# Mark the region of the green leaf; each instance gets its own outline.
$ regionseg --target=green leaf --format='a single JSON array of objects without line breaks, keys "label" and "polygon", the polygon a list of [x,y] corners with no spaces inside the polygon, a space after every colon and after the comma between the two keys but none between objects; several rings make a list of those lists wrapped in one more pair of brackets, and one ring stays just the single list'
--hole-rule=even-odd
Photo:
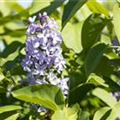
[{"label": "green leaf", "polygon": [[90,47],[94,44],[99,41],[99,38],[103,29],[110,21],[109,19],[103,18],[98,14],[93,14],[89,16],[85,21],[82,28],[82,36],[81,34],[82,40],[82,45],[84,50],[88,51]]},{"label": "green leaf", "polygon": [[11,105],[7,105],[5,106],[1,106],[0,109],[0,114],[4,112],[12,111],[20,109],[22,109],[21,106]]},{"label": "green leaf", "polygon": [[105,87],[109,87],[105,82],[105,80],[99,76],[93,73],[89,75],[87,82],[93,84],[97,86],[100,85]]},{"label": "green leaf", "polygon": [[[33,16],[39,14],[39,13],[47,12],[48,15],[49,15],[54,12],[57,8],[62,5],[63,2],[64,2],[64,0],[49,0],[47,2],[44,2],[41,0],[42,3],[41,5],[39,3],[41,3],[39,1],[37,3],[34,3],[36,5],[38,3],[38,5],[33,8],[33,10],[30,13],[34,13],[30,15]],[[39,6],[39,8],[37,6]],[[38,9],[40,9],[38,10]],[[37,1],[37,0],[36,0]],[[40,6],[39,5],[40,5]],[[35,8],[36,7],[36,8]],[[36,11],[36,12],[35,11]],[[35,13],[34,12],[35,12]]]},{"label": "green leaf", "polygon": [[[81,27],[83,22],[81,22],[77,24],[70,24],[70,23],[66,25],[62,32],[63,40],[65,44],[68,48],[73,49],[76,53],[80,53],[82,51],[81,38],[81,34],[80,30],[81,32]],[[73,37],[70,37],[71,36]]]},{"label": "green leaf", "polygon": [[106,77],[104,77],[104,79],[109,86],[110,89],[114,91],[120,91],[120,85],[119,85],[114,81],[110,78]]},{"label": "green leaf", "polygon": [[80,85],[70,91],[68,97],[68,101],[69,105],[71,105],[77,103],[78,103],[82,100],[83,100],[86,95],[90,90],[94,88],[94,85],[92,84],[80,84]]},{"label": "green leaf", "polygon": [[50,5],[50,3],[54,0],[49,0],[45,1],[41,0],[37,1],[39,0],[34,0],[32,3],[32,5],[29,12],[30,14],[30,15],[35,13],[44,8]]},{"label": "green leaf", "polygon": [[93,72],[100,61],[103,55],[103,54],[105,51],[107,47],[105,44],[101,43],[100,43],[96,45],[91,48],[88,53],[85,61],[85,70],[87,75],[88,75]]},{"label": "green leaf", "polygon": [[112,34],[108,35],[107,35],[103,33],[101,35],[101,40],[99,40],[103,43],[110,45],[111,43],[111,37],[109,36]]},{"label": "green leaf", "polygon": [[26,9],[18,3],[16,3],[16,5],[15,3],[13,7],[12,5],[12,9],[16,11],[16,12],[20,12]]},{"label": "green leaf", "polygon": [[104,120],[103,117],[107,116],[108,112],[112,109],[109,107],[103,107],[101,108],[95,112],[93,119],[94,120]]},{"label": "green leaf", "polygon": [[3,120],[17,120],[18,116],[19,118],[19,113],[15,113],[17,114],[14,114],[9,117]]},{"label": "green leaf", "polygon": [[3,29],[5,30],[5,32],[0,34],[1,37],[4,36],[8,35],[14,37],[18,37],[25,36],[26,30],[25,28],[15,30],[11,30],[7,28]]},{"label": "green leaf", "polygon": [[55,112],[52,117],[52,120],[76,120],[78,116],[78,112],[80,111],[79,105],[77,104],[76,104],[71,107],[64,107],[64,109],[63,110],[59,110],[55,111]]},{"label": "green leaf", "polygon": [[0,20],[0,25],[3,25],[9,22],[14,22],[18,20],[24,20],[25,19],[26,20],[29,14],[28,13],[28,9],[26,9],[17,14],[13,15],[8,15],[4,17],[1,17]]},{"label": "green leaf", "polygon": [[105,56],[109,59],[111,60],[114,59],[119,59],[119,58],[118,54],[115,53],[112,48],[109,48],[105,51],[104,56]]},{"label": "green leaf", "polygon": [[2,72],[0,68],[0,83],[5,77]]},{"label": "green leaf", "polygon": [[97,0],[91,0],[93,1],[90,0],[86,3],[88,7],[93,13],[103,14],[108,18],[109,18],[109,14],[107,10],[103,5],[98,2],[95,1]]},{"label": "green leaf", "polygon": [[115,120],[116,118],[120,118],[120,102],[119,100],[113,108],[109,116],[106,120]]},{"label": "green leaf", "polygon": [[64,102],[64,99],[61,91],[59,87],[52,85],[45,84],[41,85],[34,85],[26,87],[23,88],[12,92],[12,94],[14,97],[24,101],[28,101],[29,102],[34,103],[45,106],[46,107],[54,111],[63,106]]},{"label": "green leaf", "polygon": [[24,21],[18,21],[16,22],[11,22],[4,25],[4,30],[12,30],[10,31],[19,30],[26,29],[27,25],[26,27],[25,23],[22,22]]},{"label": "green leaf", "polygon": [[9,15],[12,11],[12,7],[16,4],[16,0],[14,0],[11,2],[10,2],[6,0],[2,1],[0,3],[0,11],[2,12],[3,16],[5,16]]},{"label": "green leaf", "polygon": [[98,88],[94,89],[92,93],[94,94],[92,95],[94,95],[100,99],[104,102],[109,106],[112,108],[116,103],[117,102],[114,96],[111,95],[113,94],[111,94],[105,90],[101,88]]},{"label": "green leaf", "polygon": [[10,74],[13,75],[25,75],[25,71],[23,71],[22,66],[19,64],[21,63],[23,59],[23,55],[19,54],[18,49],[16,52],[9,55],[3,62],[3,67],[6,71],[10,71]]},{"label": "green leaf", "polygon": [[64,27],[67,23],[74,15],[86,2],[88,0],[69,0],[69,3],[68,1],[67,6],[66,4],[63,12],[62,21],[62,28],[64,28]]},{"label": "green leaf", "polygon": [[113,22],[116,34],[119,41],[120,43],[120,31],[119,33],[120,29],[120,9],[118,5],[115,5],[113,11]]},{"label": "green leaf", "polygon": [[[3,52],[2,52],[1,56],[4,58],[6,58],[13,53],[15,54],[15,50],[16,51],[18,51],[16,50],[24,45],[22,43],[18,41],[15,41],[11,43],[12,44],[7,45]],[[18,53],[19,52],[17,52],[17,53]]]},{"label": "green leaf", "polygon": [[[114,74],[114,66],[110,64],[110,61],[107,57],[103,56],[100,61],[96,67],[94,71],[94,73],[104,76],[110,77],[111,74]],[[103,68],[104,68],[104,69],[103,70]]]},{"label": "green leaf", "polygon": [[78,86],[86,81],[86,77],[84,72],[81,70],[77,70],[77,71],[70,73],[69,87],[70,91],[71,90]]}]

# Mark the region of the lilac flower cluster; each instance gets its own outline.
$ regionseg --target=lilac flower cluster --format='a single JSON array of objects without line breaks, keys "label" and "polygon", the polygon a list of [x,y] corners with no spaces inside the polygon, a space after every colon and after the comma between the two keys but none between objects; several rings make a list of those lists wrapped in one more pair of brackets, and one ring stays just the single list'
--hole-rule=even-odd
[{"label": "lilac flower cluster", "polygon": [[23,60],[22,65],[23,69],[27,72],[27,77],[29,81],[30,84],[51,84],[59,86],[63,92],[63,93],[65,97],[68,93],[68,88],[67,83],[68,79],[62,77],[61,74],[61,73],[65,67],[65,61],[62,55],[61,45],[62,41],[62,38],[60,33],[58,29],[56,21],[52,18],[49,18],[46,13],[42,13],[44,14],[39,14],[39,16],[38,17],[34,16],[33,18],[31,17],[28,19],[30,23],[28,26],[28,28],[26,34],[26,55],[24,59]]}]

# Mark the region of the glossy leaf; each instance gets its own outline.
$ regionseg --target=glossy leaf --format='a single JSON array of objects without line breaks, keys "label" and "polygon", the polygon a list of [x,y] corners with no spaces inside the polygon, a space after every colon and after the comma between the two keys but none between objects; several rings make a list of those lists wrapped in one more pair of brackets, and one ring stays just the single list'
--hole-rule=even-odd
[{"label": "glossy leaf", "polygon": [[107,47],[105,44],[101,43],[99,44],[98,44],[92,47],[89,51],[86,58],[85,63],[85,70],[87,75],[88,75],[94,71],[101,59],[103,55],[103,54],[105,51]]},{"label": "glossy leaf", "polygon": [[70,74],[69,86],[70,90],[71,90],[83,83],[85,83],[86,79],[85,73],[81,70],[73,72]]},{"label": "glossy leaf", "polygon": [[[110,60],[106,57],[103,55],[103,56],[96,67],[94,71],[94,73],[104,76],[110,77],[111,74],[114,74],[114,66],[110,64]],[[103,70],[103,68],[104,68],[104,69]]]},{"label": "glossy leaf", "polygon": [[103,18],[98,14],[93,14],[89,16],[85,21],[82,28],[82,37],[81,35],[82,39],[82,45],[84,50],[88,51],[90,47],[94,44],[99,41],[99,36],[100,38],[101,33],[104,28],[109,22],[111,20],[104,18]]},{"label": "glossy leaf", "polygon": [[90,90],[94,88],[94,85],[92,84],[80,84],[80,85],[73,89],[69,92],[68,101],[70,106],[71,105],[77,103],[78,103],[83,100],[86,95]]},{"label": "glossy leaf", "polygon": [[28,101],[29,102],[34,103],[45,106],[46,107],[50,109],[55,111],[56,110],[59,108],[60,108],[64,105],[64,101],[62,93],[59,87],[52,85],[45,84],[41,85],[34,85],[22,88],[12,92],[12,94],[14,97],[24,101]]},{"label": "glossy leaf", "polygon": [[86,2],[88,0],[69,0],[66,6],[65,6],[62,18],[62,28],[64,28],[64,27],[67,23],[74,15]]}]

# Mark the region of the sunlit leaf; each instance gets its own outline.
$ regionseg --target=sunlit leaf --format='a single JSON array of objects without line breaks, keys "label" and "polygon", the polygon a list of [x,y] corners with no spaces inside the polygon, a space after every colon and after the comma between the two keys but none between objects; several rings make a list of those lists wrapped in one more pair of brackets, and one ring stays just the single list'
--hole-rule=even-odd
[{"label": "sunlit leaf", "polygon": [[111,60],[114,59],[119,59],[119,56],[110,48],[109,48],[105,51],[104,56],[105,56],[109,59]]},{"label": "sunlit leaf", "polygon": [[65,1],[63,0],[49,0],[45,1],[41,0],[41,1],[36,0],[33,4],[33,7],[31,11],[30,12],[31,16],[32,16],[36,15],[40,13],[47,12],[48,16],[49,15],[55,11],[60,5],[63,5],[61,4]]},{"label": "sunlit leaf", "polygon": [[106,120],[114,120],[118,118],[120,118],[120,102],[119,100],[113,108],[109,116]]},{"label": "sunlit leaf", "polygon": [[95,85],[98,86],[100,85],[105,87],[109,87],[105,82],[105,80],[99,76],[93,73],[89,75],[87,82]]},{"label": "sunlit leaf", "polygon": [[0,81],[1,81],[5,78],[4,73],[3,75],[1,68],[0,71]]},{"label": "sunlit leaf", "polygon": [[86,3],[89,9],[94,13],[103,14],[108,18],[109,18],[109,13],[105,7],[103,6],[105,5],[103,5],[98,2],[95,1],[97,0],[88,0],[88,2]]},{"label": "sunlit leaf", "polygon": [[12,0],[12,2],[11,2],[7,0],[2,1],[4,0],[2,0],[0,3],[0,11],[2,12],[3,16],[5,16],[9,15],[12,11],[12,7],[16,4],[16,0]]},{"label": "sunlit leaf", "polygon": [[0,114],[4,112],[12,111],[15,110],[22,109],[22,107],[21,106],[11,105],[7,105],[5,106],[1,106],[0,109]]},{"label": "sunlit leaf", "polygon": [[78,53],[82,51],[81,38],[81,31],[82,23],[84,22],[81,22],[77,24],[70,24],[70,23],[66,25],[62,32],[63,40],[65,44],[68,48],[72,49],[77,53]]},{"label": "sunlit leaf", "polygon": [[105,90],[101,88],[97,88],[95,89],[94,89],[92,93],[94,94],[92,95],[94,95],[100,99],[105,103],[112,108],[113,106],[114,108],[114,106],[117,102],[114,96],[111,95],[113,94],[111,94]]},{"label": "sunlit leaf", "polygon": [[30,9],[30,15],[35,13],[46,7],[48,7],[53,0],[45,0],[47,1],[39,0],[34,0]]},{"label": "sunlit leaf", "polygon": [[118,39],[120,43],[120,31],[119,33],[120,29],[120,9],[118,5],[115,5],[113,11],[113,22],[116,34],[118,38]]},{"label": "sunlit leaf", "polygon": [[27,101],[32,103],[36,103],[40,105],[42,105],[52,110],[54,110],[54,111],[63,106],[64,102],[63,96],[61,91],[59,87],[52,85],[48,85],[45,84],[41,85],[34,85],[22,88],[12,92],[12,94],[14,97],[24,101]]},{"label": "sunlit leaf", "polygon": [[[104,116],[105,117],[105,114],[107,116],[108,113],[111,109],[110,107],[102,107],[102,108],[100,108],[99,110],[96,111],[96,113],[94,114],[93,120],[96,120],[97,119],[97,120],[102,120]],[[105,119],[105,118],[104,119]]]},{"label": "sunlit leaf", "polygon": [[80,109],[78,104],[76,104],[71,107],[64,107],[64,109],[63,110],[59,110],[55,111],[55,112],[52,117],[52,120],[59,120],[57,119],[62,120],[76,120],[78,117],[78,113]]},{"label": "sunlit leaf", "polygon": [[9,117],[3,120],[17,120],[17,118],[18,118],[20,114],[19,113],[15,113],[17,114],[14,114]]},{"label": "sunlit leaf", "polygon": [[19,118],[19,113],[17,113],[17,111],[22,109],[22,107],[21,106],[13,105],[4,105],[6,106],[1,106],[0,109],[0,120],[17,120],[18,116]]}]

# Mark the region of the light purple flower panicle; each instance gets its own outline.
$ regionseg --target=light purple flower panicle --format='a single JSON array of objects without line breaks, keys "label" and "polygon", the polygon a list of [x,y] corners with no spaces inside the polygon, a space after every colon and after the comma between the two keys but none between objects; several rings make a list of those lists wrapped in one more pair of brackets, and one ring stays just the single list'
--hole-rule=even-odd
[{"label": "light purple flower panicle", "polygon": [[23,69],[27,72],[27,77],[29,81],[29,84],[51,84],[59,86],[63,92],[63,93],[65,97],[68,93],[68,88],[67,83],[68,79],[62,77],[61,74],[61,73],[65,67],[65,61],[62,55],[62,50],[60,44],[61,46],[62,41],[62,37],[58,29],[56,21],[52,18],[47,17],[47,13],[42,13],[44,14],[39,14],[38,19],[35,15],[32,19],[31,17],[28,19],[30,23],[28,26],[28,28],[26,34],[26,55],[24,59],[23,60],[22,65]]}]

